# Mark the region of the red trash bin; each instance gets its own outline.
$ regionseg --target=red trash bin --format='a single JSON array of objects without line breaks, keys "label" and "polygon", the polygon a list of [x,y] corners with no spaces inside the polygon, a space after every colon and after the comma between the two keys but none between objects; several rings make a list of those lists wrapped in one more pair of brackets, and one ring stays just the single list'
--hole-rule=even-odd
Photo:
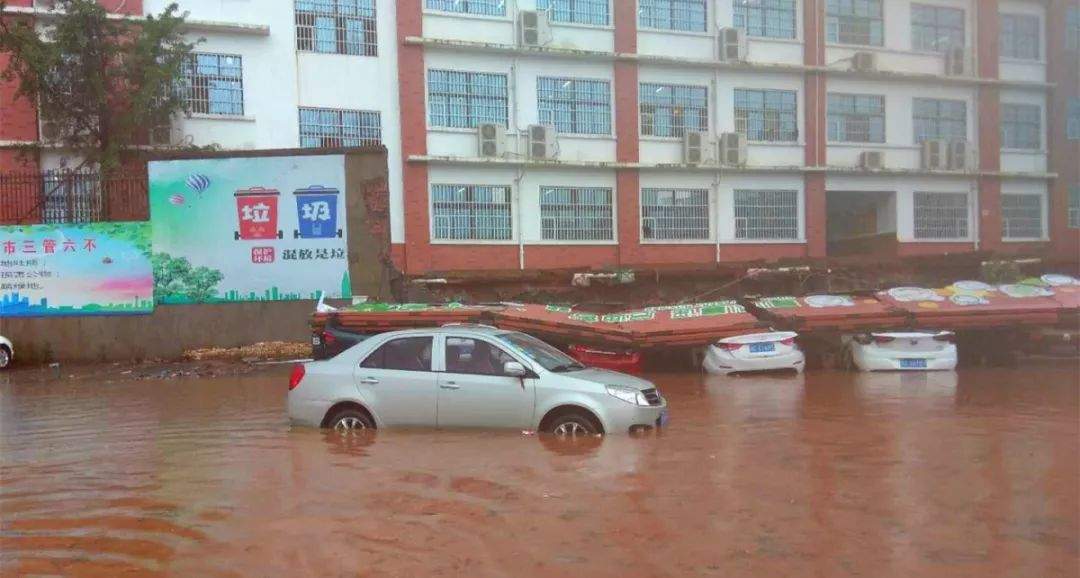
[{"label": "red trash bin", "polygon": [[277,228],[278,218],[278,198],[280,194],[278,190],[259,187],[237,190],[234,194],[236,202],[239,225],[239,230],[234,232],[234,240],[252,240],[279,239],[283,238],[282,231]]}]

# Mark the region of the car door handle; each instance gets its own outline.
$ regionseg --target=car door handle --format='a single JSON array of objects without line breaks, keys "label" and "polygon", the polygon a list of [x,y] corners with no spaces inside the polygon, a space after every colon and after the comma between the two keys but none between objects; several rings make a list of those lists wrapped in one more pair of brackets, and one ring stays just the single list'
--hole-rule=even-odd
[{"label": "car door handle", "polygon": [[460,389],[460,385],[453,381],[449,381],[439,384],[442,389],[452,390],[456,390]]},{"label": "car door handle", "polygon": [[378,384],[379,380],[378,379],[370,378],[362,378],[360,381],[361,384],[371,385]]}]

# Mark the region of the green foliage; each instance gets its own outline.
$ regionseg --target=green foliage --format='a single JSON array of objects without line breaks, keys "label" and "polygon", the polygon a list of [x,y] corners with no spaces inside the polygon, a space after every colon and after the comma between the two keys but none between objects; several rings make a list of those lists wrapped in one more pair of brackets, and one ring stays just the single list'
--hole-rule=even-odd
[{"label": "green foliage", "polygon": [[1024,276],[1018,264],[1010,261],[989,261],[982,264],[982,276],[985,281],[991,284],[998,284],[1015,283]]},{"label": "green foliage", "polygon": [[[176,113],[185,111],[184,101],[175,87],[195,45],[184,40],[182,29],[186,14],[180,14],[176,3],[170,4],[161,14],[143,19],[113,18],[94,0],[58,0],[54,14],[45,19],[47,26],[40,34],[31,19],[0,18],[0,52],[10,53],[10,60],[0,79],[17,82],[17,95],[38,103],[41,116],[52,121],[58,130],[55,140],[63,147],[80,150],[87,164],[100,166],[106,173],[119,165],[120,152],[144,141],[148,127],[164,125]],[[0,10],[6,5],[0,0]]]},{"label": "green foliage", "polygon": [[171,302],[209,302],[216,297],[218,284],[223,280],[223,275],[220,271],[206,267],[193,267],[186,258],[176,258],[166,253],[154,253],[151,260],[154,274],[154,291],[156,300],[160,303]]}]

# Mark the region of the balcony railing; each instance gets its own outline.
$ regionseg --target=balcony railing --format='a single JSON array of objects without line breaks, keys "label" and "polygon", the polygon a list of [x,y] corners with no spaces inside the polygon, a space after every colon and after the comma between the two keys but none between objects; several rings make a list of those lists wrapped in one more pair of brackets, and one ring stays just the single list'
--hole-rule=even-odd
[{"label": "balcony railing", "polygon": [[148,219],[147,177],[144,172],[125,173],[106,177],[95,171],[81,170],[54,170],[42,172],[12,172],[0,173],[0,224],[78,223],[104,221],[135,221]]}]

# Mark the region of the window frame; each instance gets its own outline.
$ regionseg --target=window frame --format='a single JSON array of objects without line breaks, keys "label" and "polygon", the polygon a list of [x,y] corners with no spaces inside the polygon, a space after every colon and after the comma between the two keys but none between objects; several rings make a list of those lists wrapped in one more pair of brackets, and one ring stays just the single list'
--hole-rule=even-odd
[{"label": "window frame", "polygon": [[[1002,192],[1001,197],[1001,221],[1002,241],[1007,242],[1036,242],[1046,240],[1048,232],[1045,195],[1041,193],[1029,193],[1025,192],[1011,193]],[[1039,209],[1040,236],[1032,237],[1009,236],[1008,219],[1006,213],[1005,201],[1007,197],[1022,198],[1034,198],[1038,201]]]},{"label": "window frame", "polygon": [[[1001,149],[1007,151],[1044,151],[1043,107],[1037,104],[1006,102],[1002,102],[1000,118],[1000,137]],[[1011,108],[1014,113],[1019,113],[1021,109],[1034,109],[1036,113],[1035,132],[1037,142],[1032,146],[1027,146],[1023,143],[1010,143],[1006,136],[1017,134],[1016,130],[1007,130],[1010,125],[1014,127],[1017,125],[1031,127],[1031,122],[1013,119],[1006,121],[1006,108]]]},{"label": "window frame", "polygon": [[[952,140],[962,139],[969,140],[969,132],[970,128],[968,120],[969,109],[967,100],[943,98],[928,98],[916,97],[912,101],[913,138],[914,144],[919,145],[924,141],[937,139]],[[955,123],[957,119],[950,119],[942,116],[942,103],[963,103],[963,135],[956,135],[942,136],[941,123],[944,119]],[[931,119],[936,122],[936,129],[933,135],[928,135],[920,140],[919,120],[927,121]],[[936,115],[932,117],[919,115],[919,102],[935,102]]]},{"label": "window frame", "polygon": [[496,348],[513,361],[520,363],[528,370],[532,370],[531,365],[525,363],[514,353],[510,351],[503,345],[489,339],[472,335],[448,334],[444,334],[441,341],[442,345],[442,373],[457,375],[463,375],[502,378],[512,378],[517,383],[518,377],[507,375],[504,373],[478,373],[458,371],[453,371],[449,368],[447,356],[450,344],[450,340],[456,339],[477,341],[487,343],[489,347]]},{"label": "window frame", "polygon": [[[869,3],[877,2],[879,8],[880,18],[873,17],[834,13],[830,12],[831,0],[826,0],[824,34],[825,41],[830,44],[848,46],[859,46],[883,48],[886,43],[886,33],[888,28],[885,24],[884,0],[861,0]],[[871,21],[871,27],[867,30],[868,42],[862,42],[842,39],[840,30],[841,18],[845,18],[849,20],[862,19]],[[874,30],[872,25],[875,21],[880,23],[880,31],[881,43],[876,43],[871,42]],[[830,31],[831,25],[829,21],[834,18],[836,19],[836,37],[832,39]],[[855,3],[860,0],[847,0]]]},{"label": "window frame", "polygon": [[[922,191],[918,190],[913,192],[912,201],[912,227],[911,231],[912,239],[918,242],[963,242],[972,240],[972,224],[971,197],[968,192],[956,191]],[[920,207],[920,196],[963,197],[963,235],[951,237],[945,236],[938,236],[920,235],[919,217]],[[924,231],[932,228],[928,224],[920,228]],[[949,210],[956,210],[958,207],[943,207]],[[936,207],[923,207],[928,211]],[[954,223],[959,223],[954,216]],[[945,220],[939,217],[938,221]]]},{"label": "window frame", "polygon": [[[186,106],[190,108],[191,113],[224,118],[244,118],[246,113],[246,103],[243,79],[244,75],[242,55],[236,54],[209,52],[192,52],[182,68],[179,80],[179,88]],[[233,94],[239,94],[238,112],[212,112],[214,101],[211,95],[215,90],[224,91]],[[198,72],[200,66],[199,57],[215,57],[217,64],[218,74],[208,74]],[[228,77],[220,74],[223,59],[235,59],[237,63],[235,67],[238,72],[236,77]],[[216,79],[236,83],[233,87],[215,89],[210,86],[210,82]],[[198,110],[194,93],[205,90],[205,110]],[[195,80],[200,78],[205,80],[205,87],[194,87]],[[223,104],[238,105],[233,101],[224,101]]]},{"label": "window frame", "polygon": [[[827,143],[883,144],[887,142],[888,129],[887,122],[888,118],[887,101],[886,95],[859,93],[849,93],[837,92],[835,93],[827,93],[826,106],[826,131]],[[880,100],[881,136],[880,140],[873,140],[872,121],[877,118],[877,114],[858,114],[859,99],[873,98]],[[846,127],[852,119],[852,117],[866,117],[868,121],[867,140],[858,140],[850,138],[850,134]],[[850,111],[840,112],[833,112],[833,98],[851,98]],[[839,134],[840,138],[833,139],[833,115],[840,115],[844,121],[840,126]]]},{"label": "window frame", "polygon": [[[555,25],[576,26],[602,28],[613,28],[613,17],[612,13],[613,9],[612,0],[536,0],[536,9],[542,11],[547,11],[549,14],[550,22]],[[604,14],[604,23],[588,22],[583,22],[575,19],[573,15],[582,13],[574,10],[575,3],[584,1],[596,4],[602,3],[606,6]],[[571,6],[564,11],[572,15],[569,20],[558,19],[558,16],[564,12],[553,6],[559,2],[568,2]]]},{"label": "window frame", "polygon": [[[967,12],[964,8],[946,5],[915,3],[910,4],[911,10],[910,16],[911,26],[911,50],[916,51],[939,53],[945,53],[951,46],[967,47]],[[952,42],[942,47],[938,41],[941,36],[939,31],[943,29],[956,32],[956,28],[940,24],[941,12],[960,12],[960,43]],[[916,38],[921,38],[915,31],[919,29],[931,29],[936,33],[930,47],[917,45]],[[934,12],[934,24],[915,24],[915,10],[930,10]]]},{"label": "window frame", "polygon": [[[615,191],[612,187],[600,186],[576,186],[540,185],[538,189],[538,197],[540,242],[550,244],[585,245],[606,245],[618,243],[617,232],[618,220]],[[564,191],[570,192],[572,196],[579,197],[583,191],[597,191],[606,192],[608,199],[607,207],[608,213],[606,218],[610,221],[609,238],[581,239],[563,239],[547,236],[547,229],[544,224],[546,218],[558,219],[558,217],[544,217],[545,208],[544,197],[546,192]],[[604,216],[585,216],[576,218],[602,220]],[[572,207],[576,205],[572,203],[558,203],[558,205]],[[603,207],[603,205],[586,205],[590,207]],[[577,231],[581,229],[569,229],[566,231]],[[557,227],[554,231],[558,233]]]},{"label": "window frame", "polygon": [[[517,244],[519,216],[515,213],[514,192],[512,185],[492,184],[431,183],[428,189],[429,197],[429,239],[432,244],[453,244],[480,245]],[[466,189],[469,194],[475,197],[477,189],[502,189],[506,195],[506,201],[502,203],[483,203],[472,200],[467,202],[475,204],[505,205],[508,211],[509,224],[508,235],[504,238],[459,238],[451,236],[441,237],[436,235],[437,228],[436,221],[437,217],[436,208],[438,203],[436,199],[436,190],[439,187]],[[485,216],[469,214],[468,218],[472,224]],[[471,224],[468,230],[472,231],[481,230],[481,225]],[[448,227],[447,231],[453,231],[454,227]],[[447,204],[457,202],[448,200]],[[500,228],[492,230],[499,231],[504,230]]]},{"label": "window frame", "polygon": [[[652,82],[639,82],[638,110],[639,136],[643,138],[658,139],[683,139],[687,130],[709,132],[711,108],[710,104],[709,87],[701,85],[660,83]],[[704,114],[703,119],[700,114],[701,108],[694,103],[681,105],[675,102],[676,93],[679,89],[686,90],[701,90],[704,94],[702,99]],[[670,125],[672,135],[656,135],[656,124],[657,111],[669,109],[673,122]],[[654,94],[658,94],[660,89],[667,89],[671,91],[671,102],[665,103],[646,102],[641,96],[646,93],[646,87]],[[651,133],[646,133],[645,106],[653,106],[651,113],[653,120],[647,125],[653,128]],[[683,121],[681,125],[674,122],[680,115],[676,113],[676,109],[690,109],[700,113],[691,115],[683,113],[681,117]],[[692,118],[702,120],[700,128],[696,126],[690,127],[685,121]]]},{"label": "window frame", "polygon": [[1066,119],[1066,139],[1071,141],[1076,140],[1080,140],[1080,97],[1070,97],[1067,102]]},{"label": "window frame", "polygon": [[[792,25],[790,36],[768,34],[769,26],[773,19],[766,17],[771,13],[775,15],[787,12],[785,8],[778,8],[763,6],[740,6],[737,1],[732,4],[732,26],[743,30],[747,38],[760,38],[790,40],[797,40],[800,34],[799,4],[797,0],[772,0],[774,2],[789,2],[791,7]],[[761,26],[762,34],[751,33],[750,29],[751,11],[761,11]],[[778,15],[773,18],[784,22]],[[761,0],[766,3],[770,0]],[[786,34],[787,30],[782,31]]]},{"label": "window frame", "polygon": [[[434,334],[425,334],[421,335],[409,335],[397,337],[392,337],[380,342],[374,349],[370,351],[358,362],[357,367],[359,369],[379,371],[400,371],[414,373],[435,373],[435,338]],[[379,367],[368,367],[364,365],[367,361],[377,354],[383,351],[385,347],[397,341],[416,340],[418,339],[426,339],[430,341],[430,357],[427,370],[421,369],[417,370],[413,369],[406,369]],[[383,361],[380,365],[384,365]],[[385,360],[385,353],[383,357]]]},{"label": "window frame", "polygon": [[[613,136],[613,99],[612,82],[606,79],[544,76],[536,77],[537,105],[537,117],[539,123],[554,127],[558,134],[562,135],[601,136]],[[546,88],[542,85],[546,81],[550,81],[556,84],[562,82],[564,90],[567,84],[571,84],[569,90],[576,95],[580,93],[578,89],[579,83],[585,85],[590,83],[603,86],[606,98],[604,102],[596,101],[582,101],[556,98],[558,89],[552,90],[552,96],[546,98],[542,96]],[[602,106],[604,115],[603,126],[606,130],[599,130],[594,132],[578,130],[562,130],[555,119],[555,113],[562,112],[553,106],[547,112],[543,106],[547,104],[569,104],[571,108],[567,112],[571,117],[571,124],[573,129],[587,128],[588,123],[588,115],[594,112],[587,109],[591,106]],[[552,123],[545,122],[545,112],[549,113]],[[579,116],[583,116],[587,119],[579,122]],[[578,109],[585,106],[585,110]]]},{"label": "window frame", "polygon": [[[303,148],[329,148],[378,145],[382,143],[382,124],[381,111],[374,111],[354,109],[343,109],[312,107],[298,107],[299,131],[299,140],[298,147]],[[305,112],[317,114],[336,114],[337,125],[328,125],[320,123],[314,126],[321,127],[331,126],[340,129],[339,133],[331,136],[314,134],[305,135],[304,129],[305,125],[304,118]],[[372,129],[379,134],[375,140],[360,138],[355,139],[347,138],[344,134],[346,126],[344,117],[348,114],[356,114],[361,123],[355,126],[361,132]],[[321,140],[329,138],[338,140],[340,144],[308,146],[304,144],[304,138],[316,138]],[[370,126],[362,124],[363,118],[373,116],[376,121],[374,129]],[[345,140],[357,140],[357,144],[346,144]]]},{"label": "window frame", "polygon": [[[470,17],[493,18],[506,19],[508,16],[506,1],[492,0],[424,0],[423,7],[424,11],[441,14]],[[468,8],[471,2],[480,5],[502,5],[502,12],[469,11]],[[454,10],[441,6],[454,5],[456,4],[465,6],[466,10]]]},{"label": "window frame", "polygon": [[[733,237],[737,242],[762,244],[771,243],[787,243],[798,242],[803,239],[801,212],[802,206],[800,191],[796,189],[768,188],[734,188],[732,192],[732,225]],[[750,217],[742,217],[738,215],[740,207],[739,200],[740,195],[763,195],[767,196],[777,194],[790,195],[794,203],[792,206],[771,205],[761,206],[746,206],[747,209],[769,212],[775,210],[792,210],[791,217],[781,216],[757,216],[758,220],[793,220],[792,236],[749,236],[745,234],[740,236],[738,224],[738,219],[743,218],[749,223]],[[768,231],[778,229],[787,229],[783,227],[770,229],[764,226],[754,227],[746,226],[745,231]]]},{"label": "window frame", "polygon": [[[472,71],[438,68],[428,68],[425,77],[425,88],[427,103],[427,125],[429,130],[472,130],[483,124],[490,122],[501,125],[504,129],[509,127],[510,115],[510,74],[502,72]],[[467,93],[437,93],[446,99],[446,124],[436,124],[434,120],[435,116],[435,98],[433,74],[442,73],[449,75],[462,74],[466,76]],[[502,78],[502,96],[473,93],[477,90],[476,78],[483,77]],[[481,116],[473,112],[474,108],[483,110],[482,104],[473,100],[491,99],[502,102],[501,118],[492,119]],[[464,98],[467,112],[465,126],[455,126],[449,122],[453,118],[452,109],[454,98]],[[446,82],[453,83],[452,79]]]},{"label": "window frame", "polygon": [[1071,229],[1080,229],[1080,183],[1071,185],[1068,192],[1067,205],[1067,227]]},{"label": "window frame", "polygon": [[[1013,13],[999,13],[999,34],[998,43],[1000,60],[1035,63],[1044,61],[1043,39],[1045,34],[1042,16],[1021,12]],[[1018,54],[1016,40],[1019,33],[1015,28],[1021,21],[1035,21],[1034,56]],[[1013,38],[1011,43],[1006,42],[1006,34],[1011,34]],[[1007,20],[1013,23],[1008,31],[1005,24]],[[1007,51],[1010,46],[1013,50]]]},{"label": "window frame", "polygon": [[[708,34],[710,19],[710,2],[706,0],[638,0],[638,9],[637,22],[639,29],[671,33],[704,35]],[[664,27],[655,26],[646,23],[645,19],[651,16],[646,12],[650,9],[656,13],[662,6],[644,6],[649,2],[654,3],[667,2],[667,19],[669,23],[674,23],[675,19],[672,15],[676,13],[676,4],[695,5],[701,5],[702,11],[701,29],[696,28],[697,22],[686,21],[696,25],[692,28]]]},{"label": "window frame", "polygon": [[[703,187],[643,187],[639,187],[639,204],[638,227],[639,239],[642,244],[674,245],[691,244],[701,245],[714,243],[716,238],[715,213],[715,201],[712,188]],[[672,192],[673,199],[677,192],[699,193],[704,192],[705,198],[704,212],[706,217],[705,237],[697,238],[669,238],[647,237],[645,227],[646,211],[647,207],[662,207],[666,205],[646,205],[645,200],[646,192]],[[678,206],[672,203],[671,207]]]},{"label": "window frame", "polygon": [[[378,9],[376,0],[356,0],[353,8],[354,14],[342,14],[342,0],[294,0],[294,9],[295,47],[297,51],[318,54],[335,54],[351,56],[377,57],[379,54]],[[320,18],[332,18],[334,22],[334,51],[319,50],[320,41],[318,32],[320,28],[318,23]],[[349,48],[353,43],[349,42],[350,29],[348,24],[359,21],[362,40],[356,43],[359,52],[350,52]],[[300,10],[301,4],[317,5],[314,9]],[[301,18],[310,18],[310,23],[301,23]],[[361,15],[360,11],[370,11],[370,15]],[[360,6],[360,2],[368,2],[370,6]],[[310,35],[305,37],[304,32],[310,30]]]},{"label": "window frame", "polygon": [[[787,144],[798,143],[801,136],[799,124],[799,92],[795,90],[764,88],[766,89],[737,87],[733,89],[732,96],[733,115],[735,124],[735,132],[742,132],[750,143],[776,143]],[[760,97],[763,107],[760,111],[742,107],[744,111],[761,112],[762,134],[765,138],[759,139],[751,138],[750,132],[749,119],[743,119],[746,123],[743,131],[739,131],[740,117],[739,93],[761,93]],[[781,133],[778,138],[768,138],[770,133],[767,127],[770,119],[766,117],[770,113],[784,115],[789,112],[794,116],[791,122],[793,133],[784,132],[785,119],[779,115],[774,121],[780,128],[772,129]],[[794,111],[770,110],[768,103],[769,95],[792,96]],[[793,138],[785,138],[789,136]]]},{"label": "window frame", "polygon": [[1080,51],[1080,6],[1068,6],[1066,20],[1065,46],[1067,50]]}]

